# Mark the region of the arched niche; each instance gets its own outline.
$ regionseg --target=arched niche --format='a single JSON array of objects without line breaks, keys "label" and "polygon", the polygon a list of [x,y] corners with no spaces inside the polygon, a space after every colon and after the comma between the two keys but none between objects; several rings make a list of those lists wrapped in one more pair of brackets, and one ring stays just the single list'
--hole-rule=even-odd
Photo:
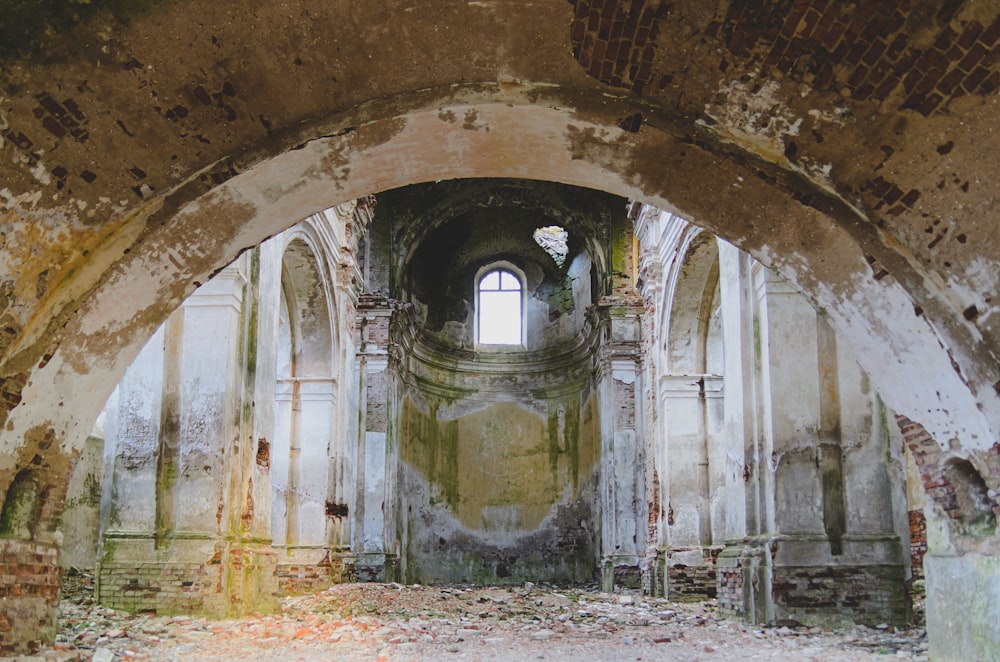
[{"label": "arched niche", "polygon": [[284,304],[287,309],[292,363],[291,374],[300,378],[330,378],[334,373],[334,335],[335,329],[331,313],[333,293],[330,284],[323,274],[320,260],[312,246],[301,235],[293,234],[285,249],[282,261],[281,287]]},{"label": "arched niche", "polygon": [[667,351],[667,370],[671,375],[701,375],[710,373],[720,376],[722,372],[721,333],[719,321],[719,295],[718,288],[719,274],[718,251],[715,237],[708,233],[692,228],[695,232],[678,257],[679,263],[676,273],[672,272],[669,306],[669,327],[665,336],[662,340]]},{"label": "arched niche", "polygon": [[334,364],[336,353],[331,284],[325,273],[323,254],[309,233],[310,225],[291,230],[284,239],[281,268],[276,361],[275,427],[270,455],[272,490],[271,530],[273,543],[294,556],[297,549],[320,548],[328,542],[327,502],[331,489],[330,467],[344,450],[335,447],[337,384]]}]

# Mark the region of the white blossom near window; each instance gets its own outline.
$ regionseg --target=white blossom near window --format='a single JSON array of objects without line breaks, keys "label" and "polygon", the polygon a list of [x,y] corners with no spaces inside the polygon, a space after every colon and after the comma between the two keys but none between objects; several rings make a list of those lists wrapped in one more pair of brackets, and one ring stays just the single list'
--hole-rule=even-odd
[{"label": "white blossom near window", "polygon": [[489,272],[479,280],[477,313],[478,317],[478,342],[482,344],[505,345],[520,345],[522,341],[522,284],[518,277],[510,271],[503,269],[496,269]]}]

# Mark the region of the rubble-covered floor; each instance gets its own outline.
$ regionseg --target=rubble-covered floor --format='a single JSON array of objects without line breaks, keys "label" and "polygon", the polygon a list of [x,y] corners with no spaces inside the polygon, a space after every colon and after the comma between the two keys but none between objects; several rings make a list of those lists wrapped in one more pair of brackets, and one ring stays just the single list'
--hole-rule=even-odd
[{"label": "rubble-covered floor", "polygon": [[754,627],[718,617],[714,603],[680,604],[638,595],[601,593],[594,590],[528,584],[516,587],[406,586],[395,584],[346,584],[310,595],[280,599],[280,613],[219,621],[187,616],[166,617],[118,612],[94,605],[91,576],[85,573],[72,573],[66,578],[60,618],[60,631],[55,647],[44,647],[34,659],[65,660],[282,660],[370,660],[374,662],[429,660],[724,660],[729,659],[846,661],[899,659],[926,660],[925,632],[918,628],[903,631],[859,626],[838,630]]}]

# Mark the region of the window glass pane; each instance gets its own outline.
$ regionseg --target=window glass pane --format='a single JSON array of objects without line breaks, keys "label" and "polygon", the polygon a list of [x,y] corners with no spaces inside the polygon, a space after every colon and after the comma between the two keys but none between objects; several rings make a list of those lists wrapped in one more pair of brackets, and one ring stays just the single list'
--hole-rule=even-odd
[{"label": "window glass pane", "polygon": [[517,278],[512,273],[505,271],[500,271],[500,290],[520,290],[520,284]]},{"label": "window glass pane", "polygon": [[483,344],[521,344],[521,298],[519,290],[495,292],[481,290],[479,305],[479,342]]},{"label": "window glass pane", "polygon": [[500,271],[493,271],[483,277],[480,283],[480,290],[496,290],[500,289]]}]

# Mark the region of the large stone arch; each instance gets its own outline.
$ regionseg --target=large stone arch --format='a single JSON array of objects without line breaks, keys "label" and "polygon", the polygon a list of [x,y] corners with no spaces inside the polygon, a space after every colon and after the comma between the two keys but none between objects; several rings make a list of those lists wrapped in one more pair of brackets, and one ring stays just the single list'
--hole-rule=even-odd
[{"label": "large stone arch", "polygon": [[[873,278],[865,252],[835,219],[803,204],[754,175],[752,168],[714,155],[651,127],[634,134],[616,127],[612,118],[528,102],[521,91],[512,95],[497,88],[480,103],[424,108],[405,115],[358,125],[348,134],[320,137],[259,163],[180,207],[170,220],[139,216],[130,222],[147,230],[74,305],[73,314],[39,346],[28,346],[29,328],[13,347],[18,364],[42,348],[52,355],[13,379],[26,379],[18,406],[9,412],[3,434],[5,453],[12,457],[32,430],[52,428],[68,450],[82,438],[123,369],[148,335],[187,292],[235,255],[299,219],[339,201],[419,181],[470,175],[481,177],[511,176],[562,181],[647,200],[677,210],[740,246],[811,295],[844,337],[852,341],[893,408],[919,417],[937,439],[959,439],[969,450],[988,446],[993,410],[987,397],[977,404],[955,347],[948,351],[938,341],[947,331],[912,313],[916,303],[896,279]],[[744,180],[739,192],[715,185],[710,196],[704,183],[679,180],[667,169],[656,182],[642,181],[635,168],[658,169],[679,153],[718,173],[719,181]],[[808,234],[778,232],[778,219],[794,219]],[[450,118],[473,112],[482,130],[467,129]],[[485,153],[503,158],[482,159]]]},{"label": "large stone arch", "polygon": [[[993,225],[999,183],[985,174],[996,169],[997,72],[991,63],[999,31],[996,7],[970,2],[888,12],[872,1],[844,7],[835,24],[881,25],[899,13],[891,63],[876,46],[859,52],[891,70],[908,58],[922,77],[867,91],[858,59],[818,48],[817,17],[780,2],[754,33],[743,2],[655,4],[536,3],[515,6],[442,0],[415,13],[392,2],[317,7],[307,0],[227,6],[198,0],[181,0],[134,11],[122,25],[96,7],[79,9],[79,19],[46,22],[73,30],[24,32],[2,51],[2,229],[0,377],[0,489],[5,492],[21,467],[40,457],[39,490],[60,486],[104,399],[144,340],[195,285],[242,251],[290,224],[334,203],[404,184],[466,176],[538,178],[596,188],[673,209],[746,250],[806,292],[854,346],[893,409],[923,424],[939,443],[961,453],[991,448],[1000,429],[995,303],[997,240]],[[630,44],[620,66],[608,57],[602,25],[618,15]],[[786,30],[803,38],[812,62],[782,56],[774,39]],[[49,512],[35,537],[49,538],[57,516]]]}]

